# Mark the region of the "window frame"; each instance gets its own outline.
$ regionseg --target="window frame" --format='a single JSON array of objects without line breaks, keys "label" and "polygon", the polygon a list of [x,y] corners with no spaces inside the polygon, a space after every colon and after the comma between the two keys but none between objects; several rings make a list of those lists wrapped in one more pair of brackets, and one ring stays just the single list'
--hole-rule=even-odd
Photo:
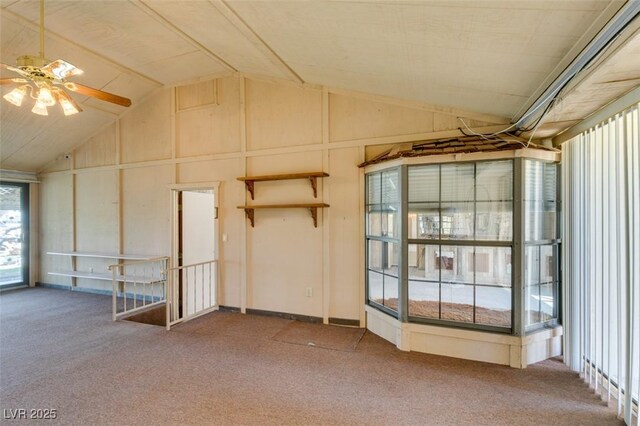
[{"label": "window frame", "polygon": [[[476,160],[433,163],[404,163],[391,165],[387,168],[378,168],[365,174],[364,210],[365,214],[364,228],[365,250],[365,304],[388,314],[404,322],[486,331],[514,335],[525,335],[540,329],[559,325],[561,316],[561,278],[560,259],[561,255],[560,226],[560,216],[561,210],[560,189],[561,176],[559,162],[518,156]],[[475,264],[476,248],[509,248],[511,253],[510,300],[511,322],[509,327],[491,325],[472,322],[462,322],[411,315],[409,304],[409,281],[421,281],[437,284],[439,296],[438,305],[438,316],[442,318],[442,285],[447,283],[442,281],[442,270],[438,270],[438,282],[433,279],[418,280],[410,278],[410,269],[408,255],[410,245],[421,246],[434,246],[440,249],[444,246],[473,246],[474,261],[473,284],[460,284],[473,286],[473,321],[476,321],[476,311],[478,307],[476,297],[477,287],[507,287],[499,285],[477,283]],[[527,160],[539,161],[554,164],[556,168],[556,239],[536,241],[538,245],[552,244],[554,248],[556,280],[553,287],[554,307],[554,317],[545,322],[525,327],[524,308],[525,285],[524,276],[525,224],[523,223],[525,203],[525,168],[523,163]],[[473,200],[468,202],[473,204],[473,231],[470,239],[442,238],[443,213],[442,208],[442,166],[457,164],[474,164],[473,181],[474,188]],[[383,173],[396,169],[399,176],[399,229],[402,234],[393,237],[369,235],[369,208],[378,203],[369,203],[369,176],[379,174],[381,180]],[[398,297],[398,311],[369,299],[369,243],[373,240],[399,244]],[[478,164],[510,161],[511,165],[511,199],[490,200],[478,200]],[[511,203],[511,236],[510,240],[490,239],[478,239],[478,203]],[[411,168],[426,166],[438,167],[438,200],[409,200],[409,178]],[[437,206],[438,238],[410,238],[409,221],[410,205]],[[521,223],[516,224],[516,215],[522,216]],[[380,205],[384,205],[381,192],[379,197]],[[416,219],[414,228],[419,226],[419,219]],[[518,255],[522,258],[519,265]],[[500,231],[495,237],[500,238]],[[446,201],[450,204],[456,201]]]},{"label": "window frame", "polygon": [[30,235],[30,184],[25,182],[17,182],[0,180],[0,186],[9,186],[21,188],[20,210],[21,218],[22,239],[21,248],[21,265],[22,281],[14,283],[2,285],[0,289],[5,290],[13,288],[25,287],[30,285],[30,244],[31,240]]}]

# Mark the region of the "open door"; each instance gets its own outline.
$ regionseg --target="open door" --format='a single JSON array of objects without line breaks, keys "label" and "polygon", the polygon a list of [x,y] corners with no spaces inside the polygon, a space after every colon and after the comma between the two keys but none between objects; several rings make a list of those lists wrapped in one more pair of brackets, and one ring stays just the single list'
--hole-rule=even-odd
[{"label": "open door", "polygon": [[171,288],[172,322],[183,321],[216,309],[218,304],[217,284],[218,280],[218,185],[187,187],[181,185],[173,189],[174,210],[173,219],[173,267],[170,271],[172,283]]},{"label": "open door", "polygon": [[187,287],[185,293],[190,296],[185,305],[186,309],[185,313],[188,317],[217,305],[217,296],[214,292],[215,288],[207,284],[211,282],[215,283],[215,273],[218,265],[203,263],[217,259],[217,218],[215,200],[215,194],[213,189],[203,189],[201,190],[185,190],[180,192],[181,201],[179,234],[182,252],[179,258],[180,266],[197,265],[192,268],[184,268],[181,280]]}]

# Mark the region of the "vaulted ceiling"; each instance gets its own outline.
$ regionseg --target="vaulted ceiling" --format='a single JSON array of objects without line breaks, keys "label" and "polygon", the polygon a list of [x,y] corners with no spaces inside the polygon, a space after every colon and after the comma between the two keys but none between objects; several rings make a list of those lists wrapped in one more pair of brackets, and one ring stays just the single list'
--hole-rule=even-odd
[{"label": "vaulted ceiling", "polygon": [[[237,72],[376,94],[503,116],[508,120],[523,112],[605,24],[626,3],[622,0],[606,1],[459,1],[455,0],[433,1],[177,1],[155,0],[133,1],[46,1],[46,56],[51,59],[62,58],[86,71],[72,80],[131,98],[135,105],[159,88]],[[126,108],[74,95],[86,111],[67,118],[57,111],[45,118],[1,101],[0,163],[2,168],[36,170],[113,122]],[[1,0],[1,62],[14,65],[16,56],[38,53],[38,1]],[[639,50],[634,48],[631,62],[625,62],[632,70]],[[3,70],[2,77],[12,76]]]}]

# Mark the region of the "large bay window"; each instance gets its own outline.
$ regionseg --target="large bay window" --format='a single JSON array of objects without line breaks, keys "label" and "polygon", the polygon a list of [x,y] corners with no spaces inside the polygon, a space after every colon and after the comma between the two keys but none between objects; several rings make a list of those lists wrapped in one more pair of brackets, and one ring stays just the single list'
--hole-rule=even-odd
[{"label": "large bay window", "polygon": [[403,321],[489,330],[517,334],[556,323],[557,311],[559,241],[557,229],[557,167],[555,163],[519,158],[486,161],[415,164],[397,166],[366,173],[366,203],[367,303]]}]

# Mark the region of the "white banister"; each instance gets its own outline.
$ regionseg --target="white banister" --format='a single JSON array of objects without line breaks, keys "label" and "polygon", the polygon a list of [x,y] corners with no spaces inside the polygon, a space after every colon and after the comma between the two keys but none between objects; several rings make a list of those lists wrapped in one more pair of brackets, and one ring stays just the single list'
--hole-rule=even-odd
[{"label": "white banister", "polygon": [[[161,305],[166,303],[166,284],[167,280],[166,273],[169,257],[157,257],[148,259],[115,264],[109,266],[112,276],[112,317],[114,321],[131,315],[137,312]],[[156,297],[156,291],[161,295]]]},{"label": "white banister", "polygon": [[217,298],[217,288],[218,260],[211,260],[202,262],[166,269],[165,274],[167,281],[166,327],[168,331],[172,326],[218,309]]}]

